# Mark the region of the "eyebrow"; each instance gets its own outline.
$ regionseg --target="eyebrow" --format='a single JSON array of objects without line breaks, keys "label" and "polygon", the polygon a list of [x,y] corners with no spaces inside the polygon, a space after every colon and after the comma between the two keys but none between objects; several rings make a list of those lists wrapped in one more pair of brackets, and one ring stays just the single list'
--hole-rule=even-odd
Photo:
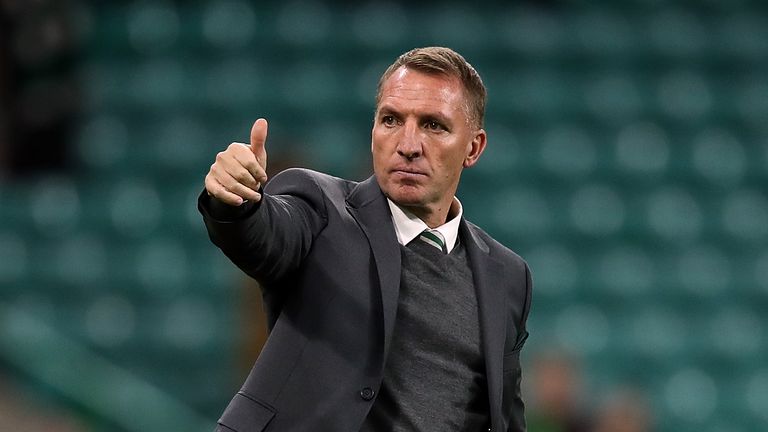
[{"label": "eyebrow", "polygon": [[[441,112],[437,111],[433,112],[420,113],[418,116],[420,120],[430,119],[438,121],[446,125],[451,125],[452,123],[448,117]],[[377,117],[383,114],[390,114],[401,115],[400,111],[396,110],[392,106],[384,104],[378,108],[377,113],[376,112]]]}]

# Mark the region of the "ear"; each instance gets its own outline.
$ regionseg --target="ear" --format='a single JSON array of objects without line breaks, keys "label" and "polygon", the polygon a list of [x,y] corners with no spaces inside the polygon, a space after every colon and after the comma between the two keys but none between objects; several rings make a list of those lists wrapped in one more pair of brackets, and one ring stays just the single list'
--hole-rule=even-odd
[{"label": "ear", "polygon": [[486,133],[484,129],[479,129],[476,133],[472,141],[468,144],[467,149],[467,154],[463,162],[463,167],[468,168],[472,166],[478,161],[480,156],[485,149],[487,141],[487,137]]}]

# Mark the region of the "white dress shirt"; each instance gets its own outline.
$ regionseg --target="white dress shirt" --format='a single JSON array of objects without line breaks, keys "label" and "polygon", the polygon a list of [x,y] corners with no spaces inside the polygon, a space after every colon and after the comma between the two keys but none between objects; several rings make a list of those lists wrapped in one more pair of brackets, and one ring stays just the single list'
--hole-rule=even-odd
[{"label": "white dress shirt", "polygon": [[[410,212],[400,207],[387,198],[388,205],[389,205],[398,241],[402,245],[406,245],[421,234],[425,230],[431,229],[427,224]],[[456,244],[459,226],[463,211],[462,205],[458,199],[454,197],[458,207],[458,212],[454,217],[442,225],[432,229],[439,231],[445,240],[446,252],[450,253]]]}]

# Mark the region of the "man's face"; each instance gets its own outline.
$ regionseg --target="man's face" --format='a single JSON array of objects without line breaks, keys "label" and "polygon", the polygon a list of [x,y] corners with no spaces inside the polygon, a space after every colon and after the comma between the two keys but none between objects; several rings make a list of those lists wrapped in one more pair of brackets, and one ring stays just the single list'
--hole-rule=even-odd
[{"label": "man's face", "polygon": [[477,127],[476,122],[470,120],[462,83],[456,78],[430,74],[401,67],[397,70],[383,83],[372,130],[372,147],[374,171],[382,191],[395,203],[407,208],[422,218],[437,215],[445,216],[452,202],[463,168],[474,165],[486,145],[486,133]]}]

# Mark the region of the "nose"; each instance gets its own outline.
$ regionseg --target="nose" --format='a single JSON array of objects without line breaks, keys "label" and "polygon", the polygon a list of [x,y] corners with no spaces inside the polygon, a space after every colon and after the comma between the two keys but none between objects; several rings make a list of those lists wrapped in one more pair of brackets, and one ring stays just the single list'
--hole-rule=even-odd
[{"label": "nose", "polygon": [[405,158],[409,160],[413,160],[421,156],[422,152],[422,147],[420,137],[418,131],[418,127],[412,122],[406,122],[403,132],[399,138],[397,148],[397,153]]}]

